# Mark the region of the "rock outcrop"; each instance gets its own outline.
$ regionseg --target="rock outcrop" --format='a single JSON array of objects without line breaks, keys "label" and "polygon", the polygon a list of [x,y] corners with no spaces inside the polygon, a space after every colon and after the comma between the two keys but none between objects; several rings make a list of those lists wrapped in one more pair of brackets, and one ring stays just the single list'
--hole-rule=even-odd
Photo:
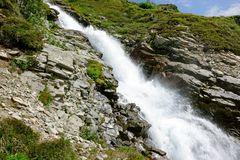
[{"label": "rock outcrop", "polygon": [[[26,55],[18,50],[1,47],[0,56],[0,118],[11,117],[23,121],[36,131],[41,133],[43,140],[60,137],[63,134],[74,143],[78,151],[80,158],[85,159],[91,155],[91,150],[94,148],[98,150],[98,159],[104,159],[104,148],[96,142],[85,139],[81,135],[87,134],[82,132],[92,132],[102,138],[110,147],[127,146],[132,146],[138,148],[138,150],[146,155],[156,154],[156,151],[152,151],[152,145],[144,145],[147,137],[147,131],[150,126],[140,115],[140,109],[134,104],[117,104],[116,91],[109,91],[107,95],[104,93],[99,92],[94,81],[87,75],[87,65],[89,60],[94,60],[103,64],[103,73],[114,85],[118,85],[112,74],[112,70],[109,66],[105,66],[101,58],[102,55],[93,49],[86,38],[79,32],[59,29],[59,31],[55,33],[54,38],[58,41],[63,42],[64,46],[56,46],[46,43],[43,49],[39,54],[32,56]],[[54,100],[46,106],[40,102],[40,94],[46,86]],[[159,156],[165,159],[165,154]],[[21,70],[16,67],[23,68]],[[110,97],[114,97],[113,101]]]},{"label": "rock outcrop", "polygon": [[233,53],[228,51],[216,51],[208,49],[206,45],[198,41],[196,37],[188,33],[183,32],[181,37],[173,38],[165,38],[159,35],[156,36],[151,45],[144,43],[140,43],[130,50],[131,57],[138,63],[142,65],[144,71],[149,77],[156,76],[164,83],[171,88],[177,88],[180,92],[192,97],[192,104],[201,109],[203,116],[208,116],[230,131],[234,135],[239,136],[240,126],[239,120],[240,114],[240,61],[240,57]]}]

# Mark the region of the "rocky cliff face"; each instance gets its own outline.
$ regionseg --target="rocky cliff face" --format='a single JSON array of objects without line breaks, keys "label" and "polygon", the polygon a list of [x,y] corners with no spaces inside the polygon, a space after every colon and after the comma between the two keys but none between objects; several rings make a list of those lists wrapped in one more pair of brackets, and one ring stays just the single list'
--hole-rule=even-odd
[{"label": "rocky cliff face", "polygon": [[169,87],[173,88],[186,95],[192,97],[192,104],[198,108],[203,116],[207,116],[215,121],[220,125],[226,128],[234,135],[239,136],[240,125],[239,121],[240,113],[240,76],[240,65],[239,67],[240,57],[233,53],[228,51],[217,51],[209,49],[195,37],[188,33],[183,32],[181,36],[174,38],[164,38],[160,35],[157,35],[151,44],[141,43],[135,46],[130,52],[131,57],[138,63],[142,64],[142,66],[145,72],[149,77],[156,76]]},{"label": "rocky cliff face", "polygon": [[[107,152],[109,147],[132,146],[146,155],[159,155],[163,158],[167,154],[159,150],[155,149],[150,145],[146,143],[147,131],[150,126],[140,115],[140,109],[134,104],[121,105],[117,103],[116,90],[114,89],[107,92],[101,92],[94,81],[87,74],[88,62],[93,60],[102,64],[104,77],[116,87],[117,83],[112,74],[111,68],[105,65],[101,59],[101,54],[95,51],[90,45],[88,41],[80,32],[58,29],[55,33],[54,38],[63,45],[52,45],[45,43],[41,52],[36,55],[32,56],[27,55],[17,49],[9,49],[1,46],[0,57],[0,116],[2,118],[11,117],[22,121],[41,134],[42,141],[61,137],[62,134],[72,141],[78,154],[80,159],[92,158],[105,159],[108,157]],[[96,150],[93,154],[91,150]]]}]

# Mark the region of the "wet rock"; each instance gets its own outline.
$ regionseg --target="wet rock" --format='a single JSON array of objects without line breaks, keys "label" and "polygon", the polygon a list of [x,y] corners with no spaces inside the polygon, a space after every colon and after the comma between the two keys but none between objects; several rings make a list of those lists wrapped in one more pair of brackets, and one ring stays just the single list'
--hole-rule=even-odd
[{"label": "wet rock", "polygon": [[118,100],[118,96],[116,92],[116,90],[112,89],[105,89],[103,92],[103,93],[107,98],[111,100],[116,101]]},{"label": "wet rock", "polygon": [[58,18],[59,12],[57,10],[50,8],[50,11],[47,16],[47,19],[51,21],[56,21]]}]

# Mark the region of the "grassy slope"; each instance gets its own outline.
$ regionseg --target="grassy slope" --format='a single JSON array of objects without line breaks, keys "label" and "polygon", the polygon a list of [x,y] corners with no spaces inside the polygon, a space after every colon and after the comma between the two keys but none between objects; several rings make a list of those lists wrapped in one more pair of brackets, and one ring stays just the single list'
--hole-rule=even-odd
[{"label": "grassy slope", "polygon": [[64,138],[40,142],[40,135],[32,130],[31,128],[27,126],[22,122],[18,120],[14,119],[1,119],[0,122],[0,159],[13,160],[28,160],[32,159],[43,160],[76,160],[76,155],[69,141],[64,139]]},{"label": "grassy slope", "polygon": [[[180,34],[180,31],[184,31],[189,32],[198,37],[202,41],[209,45],[209,47],[218,50],[231,50],[240,56],[240,25],[236,23],[234,17],[206,17],[189,14],[185,14],[168,8],[172,8],[172,6],[156,6],[151,9],[144,9],[140,7],[136,4],[127,2],[127,0],[63,0],[67,3],[80,15],[84,17],[91,23],[99,27],[106,29],[111,32],[115,32],[126,37],[130,36],[136,40],[142,40],[142,38],[147,37],[150,39],[154,36],[154,34],[158,33],[165,37],[175,36]],[[151,29],[154,32],[150,34]]]},{"label": "grassy slope", "polygon": [[37,51],[42,49],[43,43],[43,39],[44,35],[43,31],[45,27],[45,21],[49,10],[46,4],[44,4],[42,0],[0,0],[0,15],[1,13],[0,20],[0,44],[4,45],[8,47],[17,47],[23,50],[28,50]]}]

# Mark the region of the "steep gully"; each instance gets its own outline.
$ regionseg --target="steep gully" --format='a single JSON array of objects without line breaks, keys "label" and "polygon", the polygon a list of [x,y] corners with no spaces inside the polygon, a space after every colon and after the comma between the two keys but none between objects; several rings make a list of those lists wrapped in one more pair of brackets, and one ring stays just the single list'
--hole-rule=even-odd
[{"label": "steep gully", "polygon": [[132,62],[125,52],[123,47],[118,40],[109,35],[104,31],[93,28],[92,26],[84,27],[80,24],[72,17],[56,5],[49,4],[49,6],[59,12],[59,25],[64,28],[81,31],[87,37],[94,48],[103,54],[103,60],[113,68],[114,76],[119,81],[118,93],[122,95],[122,97],[119,101],[120,103],[133,102],[139,106],[144,117],[152,126],[149,130],[149,135],[152,141],[155,146],[164,150],[168,153],[168,158],[175,160],[236,160],[240,159],[240,142],[232,137],[229,136],[220,129],[214,124],[207,120],[196,115],[187,101],[182,97],[173,91],[165,88],[156,79],[146,80],[140,68]]}]

